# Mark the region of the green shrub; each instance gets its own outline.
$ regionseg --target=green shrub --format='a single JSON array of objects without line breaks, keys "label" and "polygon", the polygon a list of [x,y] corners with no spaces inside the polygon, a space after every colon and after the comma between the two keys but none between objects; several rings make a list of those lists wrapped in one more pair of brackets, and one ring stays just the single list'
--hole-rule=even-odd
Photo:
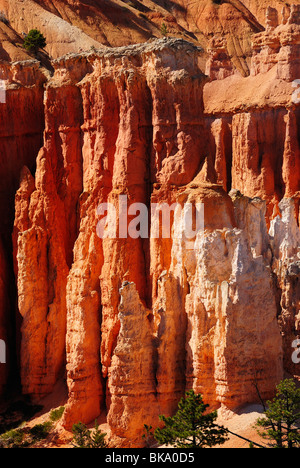
[{"label": "green shrub", "polygon": [[0,435],[0,448],[23,448],[32,446],[35,443],[47,438],[52,430],[54,421],[56,421],[61,418],[64,410],[64,406],[50,412],[50,420],[40,424],[36,424],[36,425],[30,428],[25,425],[20,426],[16,429],[12,429]]},{"label": "green shrub", "polygon": [[168,34],[168,30],[167,27],[165,23],[162,23],[161,29],[161,33],[165,38]]},{"label": "green shrub", "polygon": [[93,431],[89,430],[86,425],[81,422],[74,424],[72,429],[73,435],[73,448],[107,448],[107,443],[106,445],[105,438],[106,434],[101,432],[97,423],[95,420],[95,426]]},{"label": "green shrub", "polygon": [[271,448],[300,448],[300,430],[299,426],[300,418],[300,391],[293,379],[285,379],[280,382],[276,388],[276,395],[272,401],[268,401],[264,413],[263,417],[258,419],[256,423],[257,429],[260,436],[267,440]]},{"label": "green shrub", "polygon": [[24,42],[24,48],[29,51],[34,52],[36,55],[40,48],[41,49],[45,48],[47,44],[46,39],[41,32],[37,29],[33,29],[29,31],[29,32],[26,36]]},{"label": "green shrub", "polygon": [[35,425],[35,426],[30,429],[30,433],[34,440],[41,440],[47,438],[51,430],[52,426],[52,422],[51,421],[47,421],[44,423]]},{"label": "green shrub", "polygon": [[62,406],[56,409],[52,410],[51,409],[50,416],[50,420],[53,422],[59,421],[61,418],[64,412],[65,408]]},{"label": "green shrub", "polygon": [[23,446],[23,443],[25,438],[25,434],[24,430],[20,428],[21,429],[17,429],[11,430],[1,435],[0,439],[4,448],[19,448]]}]

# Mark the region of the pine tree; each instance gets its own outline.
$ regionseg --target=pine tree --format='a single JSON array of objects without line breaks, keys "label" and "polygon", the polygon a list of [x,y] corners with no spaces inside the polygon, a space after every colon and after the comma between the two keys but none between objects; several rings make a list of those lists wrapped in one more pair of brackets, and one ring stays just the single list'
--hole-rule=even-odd
[{"label": "pine tree", "polygon": [[38,53],[39,49],[42,49],[46,47],[46,39],[41,32],[37,29],[33,29],[29,31],[29,32],[26,36],[24,42],[24,48],[29,51],[31,51],[35,53],[35,55]]},{"label": "pine tree", "polygon": [[167,27],[165,23],[162,23],[161,29],[161,33],[165,38],[168,34],[168,30]]},{"label": "pine tree", "polygon": [[95,421],[95,424],[94,431],[90,432],[91,448],[107,448],[107,445],[105,440],[106,434],[101,431],[98,426],[97,421]]},{"label": "pine tree", "polygon": [[227,439],[227,431],[224,427],[216,425],[215,421],[217,417],[217,412],[207,412],[209,405],[203,403],[202,395],[196,394],[192,390],[187,392],[185,397],[181,399],[178,405],[178,412],[172,417],[160,416],[160,419],[165,423],[165,427],[156,429],[154,435],[155,439],[161,444],[169,444],[177,448],[205,448],[223,444]]},{"label": "pine tree", "polygon": [[72,429],[73,435],[73,444],[74,448],[107,448],[107,443],[106,445],[105,438],[106,434],[101,432],[98,425],[96,420],[95,422],[95,426],[93,431],[89,430],[86,425],[80,422],[73,425]]},{"label": "pine tree", "polygon": [[72,445],[76,448],[87,448],[87,442],[89,438],[89,431],[86,426],[86,425],[80,422],[78,423],[73,425],[72,429],[73,435],[73,440]]},{"label": "pine tree", "polygon": [[269,445],[274,448],[300,448],[300,431],[299,427],[300,417],[300,390],[292,379],[285,379],[277,387],[276,397],[271,401],[267,401],[267,408],[264,414],[264,417],[257,420],[256,424],[258,429],[258,432],[264,439],[269,441]]},{"label": "pine tree", "polygon": [[144,439],[146,447],[149,448],[151,447],[151,443],[153,440],[154,435],[152,429],[154,428],[150,425],[149,427],[147,424],[144,424],[144,434],[142,435],[142,439]]}]

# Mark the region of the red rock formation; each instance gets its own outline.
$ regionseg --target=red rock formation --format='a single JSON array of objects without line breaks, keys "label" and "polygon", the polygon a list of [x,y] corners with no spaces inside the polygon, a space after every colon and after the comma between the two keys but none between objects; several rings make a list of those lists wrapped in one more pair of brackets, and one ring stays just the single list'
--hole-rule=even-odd
[{"label": "red rock formation", "polygon": [[299,375],[299,366],[292,361],[291,356],[293,350],[292,345],[293,341],[299,338],[300,331],[299,326],[299,242],[300,238],[298,221],[299,217],[298,206],[300,202],[296,199],[283,198],[279,205],[279,215],[272,221],[270,232],[273,255],[272,268],[277,279],[277,286],[280,298],[279,311],[279,321],[283,334],[283,345],[285,368],[292,375]]},{"label": "red rock formation", "polygon": [[8,231],[13,223],[14,212],[13,203],[15,192],[19,185],[19,180],[21,169],[25,164],[34,172],[36,161],[36,156],[41,146],[44,126],[43,99],[43,83],[47,80],[39,68],[39,63],[34,61],[16,63],[9,66],[2,66],[0,76],[5,84],[5,103],[0,104],[0,128],[1,150],[0,179],[0,193],[1,201],[0,205],[1,227],[1,232],[9,235]]},{"label": "red rock formation", "polygon": [[17,373],[15,358],[16,338],[18,334],[19,323],[15,316],[15,295],[13,273],[13,267],[11,234],[14,220],[14,201],[15,193],[19,186],[21,169],[25,165],[34,171],[36,163],[36,157],[42,143],[42,137],[44,125],[43,100],[43,83],[47,80],[43,70],[39,68],[39,63],[33,60],[11,64],[1,64],[0,76],[5,86],[5,93],[0,104],[0,143],[1,147],[0,176],[0,215],[1,219],[0,230],[1,242],[0,264],[1,290],[0,311],[0,339],[4,339],[6,344],[7,364],[1,364],[1,387],[7,382],[7,378],[14,379]]},{"label": "red rock formation", "polygon": [[[210,84],[199,68],[200,48],[180,40],[166,39],[133,46],[64,57],[53,62],[54,74],[47,82],[44,97],[42,87],[45,77],[31,64],[38,81],[34,87],[28,68],[18,64],[8,69],[5,79],[9,84],[8,103],[0,110],[3,122],[3,168],[7,169],[11,127],[6,123],[13,101],[20,109],[21,121],[16,121],[11,176],[1,182],[3,196],[14,196],[16,180],[21,172],[20,185],[15,197],[14,256],[19,311],[22,318],[20,362],[23,393],[39,398],[53,391],[54,384],[66,373],[69,396],[62,424],[69,429],[75,421],[90,422],[107,410],[111,441],[119,446],[140,446],[144,423],[156,426],[159,413],[171,414],[187,388],[195,388],[211,406],[232,408],[256,400],[253,382],[257,383],[263,398],[270,398],[285,369],[299,376],[298,370],[290,362],[291,343],[299,334],[298,254],[299,142],[299,103],[292,101],[298,64],[293,59],[298,49],[298,9],[293,6],[278,27],[274,10],[267,11],[267,31],[255,35],[252,66],[249,53],[244,72],[233,72],[236,62],[222,43],[224,55],[212,53],[208,66],[213,80]],[[100,238],[106,202],[113,207],[117,216],[124,214],[119,201],[125,197],[130,211],[137,202],[149,208],[151,203],[177,204],[170,222],[172,236],[168,238],[141,236],[137,238],[114,235],[133,226],[137,213],[131,212],[126,220],[106,218],[106,237]],[[199,203],[204,203],[204,229],[187,242],[182,207],[191,204],[196,210]],[[45,117],[44,143],[34,164],[42,117],[34,132],[28,136],[28,116],[36,104]],[[235,8],[237,18],[246,17],[252,29],[261,30],[241,1],[220,7],[220,14]],[[4,234],[8,237],[12,215],[12,206],[2,206],[7,225]],[[0,278],[6,278],[3,256],[0,250]],[[215,9],[210,6],[211,24],[219,24]],[[0,310],[0,333],[4,315],[3,298]],[[0,282],[0,300],[5,289]]]},{"label": "red rock formation", "polygon": [[[95,298],[94,306],[90,308],[89,324],[101,320],[101,357],[103,378],[108,377],[107,399],[113,398],[111,391],[110,376],[118,373],[119,360],[112,360],[120,329],[119,310],[119,290],[124,280],[133,281],[143,302],[149,300],[150,287],[147,272],[149,261],[148,240],[127,238],[98,240],[95,229],[97,205],[109,201],[119,211],[119,195],[128,196],[128,208],[133,203],[143,203],[149,205],[150,187],[150,165],[153,173],[152,178],[168,183],[168,177],[177,175],[178,183],[194,176],[201,161],[200,145],[196,146],[192,138],[203,131],[203,123],[199,109],[203,106],[202,99],[203,76],[196,68],[195,60],[196,48],[188,48],[191,59],[181,55],[181,42],[174,42],[174,48],[169,49],[165,47],[166,42],[161,42],[160,47],[149,45],[139,50],[134,47],[120,63],[117,49],[111,59],[110,74],[105,74],[107,57],[90,59],[95,71],[81,86],[83,96],[85,143],[83,147],[84,189],[87,193],[85,203],[85,213],[81,220],[80,233],[74,248],[74,260],[69,279],[68,294],[70,306],[68,316],[68,339],[74,343],[74,322],[80,321],[83,331],[90,325],[82,323],[82,315],[87,306],[80,293],[80,303],[77,295],[82,290],[93,291]],[[92,347],[83,342],[76,349],[71,343],[67,349],[68,364],[71,398],[65,416],[66,424],[80,416],[78,407],[86,419],[92,410],[94,418],[103,402],[101,386],[99,346],[95,340],[94,361],[89,366],[89,375],[85,374],[87,367],[83,370],[83,377],[79,369],[73,370],[79,352],[89,356]],[[98,102],[98,113],[92,119],[91,102]],[[193,83],[184,68],[194,70]],[[156,65],[156,75],[149,66],[152,60]],[[93,274],[77,274],[91,269],[93,264]],[[102,309],[101,317],[97,300],[101,301]],[[141,62],[136,60],[137,51],[141,56]],[[90,411],[85,407],[95,401]],[[87,399],[85,394],[94,394],[93,398]],[[100,72],[102,77],[100,88],[98,78]],[[95,132],[102,137],[95,141]],[[166,71],[170,64],[173,71]],[[84,385],[84,393],[78,390]],[[194,155],[190,162],[190,154]]]},{"label": "red rock formation", "polygon": [[[65,295],[66,279],[68,271],[64,246],[64,213],[61,201],[56,192],[47,152],[43,149],[38,157],[39,175],[36,180],[36,191],[34,187],[34,182],[31,175],[26,174],[21,181],[21,185],[16,197],[16,203],[22,203],[22,209],[17,209],[21,217],[16,217],[14,235],[16,239],[17,280],[18,294],[18,309],[23,319],[22,324],[21,359],[21,375],[23,392],[39,397],[51,392],[56,381],[64,360],[65,346],[66,299]],[[46,186],[50,191],[45,195]]]},{"label": "red rock formation", "polygon": [[[66,85],[59,88],[49,88],[44,100],[46,114],[45,145],[38,154],[35,181],[28,171],[24,171],[20,188],[16,196],[16,213],[14,231],[14,241],[17,264],[16,268],[18,292],[18,309],[23,318],[22,327],[21,358],[21,376],[23,392],[31,394],[39,397],[51,392],[64,363],[65,357],[66,315],[66,286],[69,267],[72,262],[72,252],[74,240],[77,236],[77,204],[79,195],[82,191],[82,164],[80,140],[80,128],[82,117],[82,111],[78,88]],[[68,111],[72,104],[73,112]]]},{"label": "red rock formation", "polygon": [[147,310],[142,303],[136,290],[134,283],[125,282],[120,290],[121,298],[119,308],[120,329],[114,350],[108,377],[108,387],[110,391],[108,422],[118,447],[123,445],[136,447],[140,445],[141,433],[140,429],[144,424],[151,425],[156,424],[159,416],[156,394],[155,365],[155,358],[156,348],[154,344],[154,335],[152,329],[151,310]]},{"label": "red rock formation", "polygon": [[0,246],[0,341],[0,395],[2,395],[6,389],[9,374],[8,370],[9,362],[8,349],[9,340],[8,340],[11,330],[11,325],[9,322],[9,316],[8,312],[10,307],[8,295],[9,287],[8,281],[9,281],[7,260],[6,255],[1,241]]},{"label": "red rock formation", "polygon": [[[232,187],[251,197],[259,196],[268,201],[268,214],[272,216],[273,208],[282,197],[282,180],[280,176],[285,168],[279,166],[282,164],[282,155],[285,138],[282,133],[284,130],[284,117],[285,111],[277,111],[267,112],[268,111],[259,113],[253,112],[237,114],[233,117],[232,126],[232,139],[233,143],[232,160]],[[264,125],[260,124],[264,121]]]},{"label": "red rock formation", "polygon": [[292,81],[299,78],[300,72],[299,57],[300,43],[299,39],[300,35],[300,5],[292,5],[289,16],[285,24],[278,25],[276,20],[272,22],[272,27],[267,27],[266,31],[254,36],[254,46],[255,54],[252,61],[252,65],[251,74],[265,73],[277,63],[277,74],[278,78],[288,81]]},{"label": "red rock formation", "polygon": [[186,343],[187,319],[185,308],[185,300],[188,290],[187,285],[181,286],[177,278],[165,270],[161,274],[157,282],[157,298],[153,307],[154,322],[156,325],[156,332],[155,336],[157,344],[156,369],[156,383],[157,401],[160,414],[173,414],[176,409],[177,401],[184,395],[185,385],[186,351],[185,347]]},{"label": "red rock formation", "polygon": [[206,64],[206,69],[205,73],[212,80],[221,80],[226,78],[234,74],[236,70],[235,70],[232,62],[228,54],[226,44],[226,40],[221,36],[219,37],[215,37],[211,40],[208,48],[209,58]]},{"label": "red rock formation", "polygon": [[[209,121],[212,145],[216,145],[215,161],[210,162],[216,170],[214,181],[224,182],[232,144],[231,186],[251,198],[259,196],[268,202],[267,214],[270,218],[283,196],[290,197],[299,191],[298,142],[298,112],[295,107],[298,101],[291,82],[300,74],[297,70],[297,60],[293,59],[295,53],[297,57],[299,31],[298,6],[292,6],[287,22],[276,27],[276,20],[265,32],[254,35],[251,76],[244,79],[235,76],[209,83],[205,89],[205,112],[216,116],[216,121]],[[223,114],[222,126],[229,125],[232,136],[231,144],[227,138],[224,148],[224,131],[219,130],[220,122],[218,114],[221,110]],[[288,59],[283,59],[288,49]],[[267,18],[272,14],[269,10]],[[248,95],[247,87],[250,91]],[[257,92],[253,92],[257,87]]]},{"label": "red rock formation", "polygon": [[283,179],[285,190],[284,196],[287,198],[293,197],[298,191],[300,187],[300,152],[298,136],[298,132],[297,115],[294,110],[289,110],[286,116],[285,123],[286,121],[286,131],[285,142],[282,167]]}]

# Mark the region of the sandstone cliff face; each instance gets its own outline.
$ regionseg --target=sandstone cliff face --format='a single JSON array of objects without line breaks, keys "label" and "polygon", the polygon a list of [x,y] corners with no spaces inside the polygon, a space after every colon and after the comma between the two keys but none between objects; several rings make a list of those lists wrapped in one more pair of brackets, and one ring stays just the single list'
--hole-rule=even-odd
[{"label": "sandstone cliff face", "polygon": [[[6,383],[8,374],[17,374],[16,368],[17,364],[13,357],[15,353],[14,349],[20,347],[16,340],[20,339],[15,331],[18,321],[16,317],[16,294],[13,273],[12,241],[11,236],[15,215],[14,204],[16,191],[19,187],[21,171],[25,164],[33,173],[36,166],[36,157],[43,141],[44,118],[43,99],[43,83],[47,80],[44,72],[37,61],[16,62],[10,65],[1,64],[0,77],[5,88],[5,93],[2,97],[0,105],[0,119],[1,123],[0,138],[1,151],[0,174],[0,214],[1,218],[0,235],[1,240],[0,263],[1,290],[0,339],[5,340],[8,358],[7,366],[1,365],[1,384]],[[27,200],[21,201],[19,207],[21,211]]]},{"label": "sandstone cliff face", "polygon": [[31,171],[35,170],[37,152],[41,146],[43,139],[44,120],[43,97],[43,83],[47,79],[39,68],[39,61],[17,62],[9,66],[1,64],[0,77],[5,86],[5,103],[0,103],[0,110],[1,128],[0,132],[1,144],[1,164],[0,168],[1,174],[0,190],[1,202],[0,208],[1,220],[1,232],[5,234],[13,222],[14,216],[13,200],[15,192],[19,185],[19,178],[21,169],[25,165],[29,167]]},{"label": "sandstone cliff face", "polygon": [[283,199],[279,205],[279,214],[272,222],[270,231],[272,248],[274,253],[272,267],[277,279],[277,284],[280,294],[279,322],[283,332],[283,342],[284,360],[286,363],[286,369],[293,375],[299,375],[298,365],[294,363],[290,358],[291,347],[294,340],[299,337],[299,327],[300,329],[299,316],[299,203],[297,199]]},{"label": "sandstone cliff face", "polygon": [[[127,398],[116,386],[116,376],[126,373],[122,366],[123,360],[115,357],[115,349],[120,344],[119,293],[123,281],[131,281],[136,285],[138,301],[142,300],[151,304],[151,288],[149,276],[150,258],[149,243],[148,239],[99,239],[95,229],[97,222],[96,210],[100,203],[110,202],[119,211],[119,195],[127,195],[129,208],[132,203],[149,204],[151,192],[151,180],[168,185],[176,180],[182,183],[195,175],[202,158],[201,140],[194,142],[195,135],[204,134],[203,118],[198,112],[203,106],[202,91],[205,80],[196,66],[197,49],[188,45],[188,58],[182,54],[182,43],[174,41],[169,49],[164,41],[160,43],[130,50],[125,57],[119,60],[118,55],[125,51],[117,50],[111,56],[89,57],[94,70],[79,85],[82,91],[84,112],[83,177],[84,191],[82,197],[80,232],[74,248],[74,260],[69,277],[67,291],[68,314],[67,351],[67,365],[71,395],[65,418],[66,424],[78,417],[94,416],[104,402],[103,396],[107,384],[106,401],[121,408]],[[114,410],[110,410],[108,417],[113,428],[120,421]],[[137,428],[127,427],[127,432],[135,440]],[[90,344],[86,339],[87,328],[95,337]],[[140,394],[139,386],[130,380],[127,384]],[[155,418],[154,412],[148,411],[149,423],[153,423]],[[155,379],[151,380],[150,388],[155,388]],[[125,437],[124,427],[122,433],[115,432],[120,437]],[[126,403],[126,419],[130,410]],[[88,307],[89,315],[82,320]],[[191,96],[190,105],[184,106]],[[149,336],[149,340],[154,343],[154,337]],[[138,397],[133,393],[133,403]],[[77,336],[76,347],[73,337]],[[135,377],[133,370],[130,379]],[[155,354],[155,345],[151,352]],[[86,366],[86,359],[91,363]],[[188,72],[192,71],[193,79]]]},{"label": "sandstone cliff face", "polygon": [[1,241],[0,246],[0,340],[2,340],[0,344],[0,396],[5,392],[9,374],[8,369],[9,362],[7,356],[7,349],[9,341],[11,330],[8,313],[10,304],[9,303],[9,277],[8,272],[7,257]]},{"label": "sandstone cliff face", "polygon": [[[293,5],[283,25],[276,22],[265,31],[254,36],[253,43],[253,54],[251,64],[251,76],[243,80],[235,75],[220,81],[218,80],[208,84],[205,90],[205,112],[216,114],[217,120],[210,123],[211,140],[216,149],[215,161],[211,162],[219,177],[221,171],[223,181],[225,176],[224,168],[230,166],[231,186],[249,197],[259,196],[268,201],[267,214],[271,217],[277,214],[277,206],[282,197],[292,197],[299,191],[299,144],[298,140],[299,116],[297,93],[293,87],[299,75],[298,65],[300,21],[298,5]],[[214,49],[211,53],[212,59],[208,72],[212,71],[212,77],[214,81]],[[221,108],[224,114],[221,125],[218,114]],[[225,130],[233,136],[225,140]],[[220,171],[220,159],[224,161]],[[253,89],[257,90],[253,96]],[[248,95],[247,86],[250,91]]]},{"label": "sandstone cliff face", "polygon": [[[13,196],[19,175],[20,184],[15,197],[15,217],[13,234],[14,260],[21,328],[20,373],[23,393],[38,399],[51,392],[59,378],[66,378],[69,392],[63,423],[68,429],[77,421],[90,422],[106,409],[111,441],[119,446],[139,446],[144,424],[157,426],[159,414],[171,414],[187,388],[195,388],[212,407],[232,408],[256,400],[254,382],[265,399],[271,397],[276,384],[286,371],[299,377],[299,368],[291,362],[291,342],[299,336],[299,104],[292,101],[295,89],[291,86],[298,68],[288,58],[297,54],[299,21],[297,7],[292,7],[282,25],[269,10],[267,24],[280,46],[276,54],[265,54],[269,36],[262,32],[255,36],[250,77],[237,72],[221,41],[212,42],[207,69],[211,83],[199,68],[200,49],[193,45],[177,39],[165,39],[145,44],[81,54],[71,54],[53,62],[54,74],[42,90],[44,74],[34,87],[20,64],[6,75],[9,84],[19,76],[20,86],[9,89],[9,99],[27,96],[19,130],[21,151],[13,150],[13,184],[3,180],[3,194]],[[110,203],[118,216],[122,212],[121,197],[125,195],[129,209],[139,202],[149,207],[153,203],[177,204],[170,225],[172,237],[114,237],[114,224],[106,219],[107,235],[101,239],[104,211],[98,210],[101,204]],[[184,219],[180,208],[188,204],[204,203],[204,227],[188,243],[183,231]],[[32,104],[38,105],[44,115],[29,145],[25,129]],[[131,211],[125,223],[117,222],[117,229],[127,230],[137,213]],[[13,211],[3,203],[8,225],[3,234],[8,237]],[[6,278],[3,256],[0,249],[0,278]],[[5,120],[11,111],[9,100],[2,110]],[[44,142],[37,156],[38,144],[44,125]],[[6,313],[0,308],[0,331]],[[2,148],[9,149],[5,133]],[[0,282],[0,297],[7,288]]]},{"label": "sandstone cliff face", "polygon": [[141,435],[139,428],[144,426],[144,421],[153,422],[159,418],[156,394],[156,349],[151,310],[147,310],[141,301],[134,283],[125,282],[120,290],[119,318],[120,322],[120,329],[114,349],[108,376],[108,386],[110,394],[109,402],[108,423],[113,434],[117,437],[117,445],[128,444],[127,440],[130,433],[130,444],[137,444]]}]

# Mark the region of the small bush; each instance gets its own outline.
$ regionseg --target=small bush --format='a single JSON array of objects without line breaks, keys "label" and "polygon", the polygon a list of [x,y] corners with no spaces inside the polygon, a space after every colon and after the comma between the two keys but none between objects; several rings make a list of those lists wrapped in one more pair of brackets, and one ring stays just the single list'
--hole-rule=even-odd
[{"label": "small bush", "polygon": [[167,27],[165,23],[162,23],[161,29],[161,33],[165,38],[168,34],[168,30]]},{"label": "small bush", "polygon": [[22,448],[34,446],[34,444],[48,437],[52,430],[54,425],[54,422],[60,419],[64,411],[64,407],[61,407],[51,411],[50,416],[50,420],[40,424],[36,424],[36,425],[30,428],[23,423],[22,425],[15,429],[11,429],[0,435],[0,448]]},{"label": "small bush", "polygon": [[80,422],[76,424],[74,424],[72,429],[73,435],[73,448],[107,448],[107,443],[106,445],[105,438],[106,434],[101,432],[97,423],[95,420],[95,426],[93,431],[89,430],[86,425]]},{"label": "small bush", "polygon": [[38,424],[33,427],[29,429],[25,427],[11,430],[5,433],[0,436],[0,445],[3,448],[22,448],[29,447],[36,442],[47,438],[50,432],[52,427],[52,421],[48,421],[42,424]]},{"label": "small bush", "polygon": [[44,423],[35,425],[35,426],[30,429],[30,433],[34,440],[41,440],[47,438],[51,430],[52,426],[52,422],[51,421],[47,421]]},{"label": "small bush", "polygon": [[53,422],[59,421],[61,418],[64,412],[64,409],[66,409],[62,406],[58,408],[51,411],[50,414],[50,420]]},{"label": "small bush", "polygon": [[23,444],[25,437],[25,433],[23,429],[14,429],[16,430],[11,430],[1,435],[0,439],[3,447],[6,448],[19,448],[23,446]]}]

